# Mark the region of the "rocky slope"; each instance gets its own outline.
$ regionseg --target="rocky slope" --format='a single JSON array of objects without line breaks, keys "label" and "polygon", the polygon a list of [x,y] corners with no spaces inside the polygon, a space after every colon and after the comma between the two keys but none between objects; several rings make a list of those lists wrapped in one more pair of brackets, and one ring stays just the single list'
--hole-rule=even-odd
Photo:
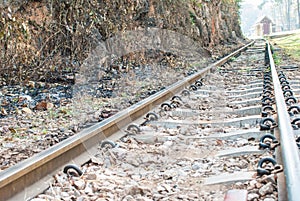
[{"label": "rocky slope", "polygon": [[[48,1],[43,0],[39,1],[30,0],[26,1],[5,1],[1,2],[0,36],[1,52],[0,67],[1,71],[0,85],[24,83],[33,80],[53,82],[58,81],[74,82],[74,73],[79,71],[80,67],[91,52],[101,44],[108,45],[107,41],[115,37],[122,38],[124,33],[134,33],[138,30],[167,30],[181,36],[185,36],[197,45],[194,49],[199,51],[199,55],[206,57],[213,55],[221,55],[225,53],[222,49],[215,47],[231,44],[236,44],[242,37],[239,23],[238,8],[238,1],[234,0],[123,0],[111,1],[107,0],[99,1],[94,0],[86,1],[62,1],[58,0]],[[178,58],[178,52],[172,52],[171,48],[149,51],[154,48],[146,46],[135,51],[130,50],[116,57],[117,62],[112,61],[111,55],[102,59],[99,67],[110,70],[116,66],[125,64],[130,67],[137,63],[149,63],[150,58],[159,58],[159,62],[164,60],[168,66],[172,64],[172,58],[183,61],[186,54]],[[162,39],[168,38],[170,32],[166,32]],[[139,41],[135,34],[135,41]]]}]

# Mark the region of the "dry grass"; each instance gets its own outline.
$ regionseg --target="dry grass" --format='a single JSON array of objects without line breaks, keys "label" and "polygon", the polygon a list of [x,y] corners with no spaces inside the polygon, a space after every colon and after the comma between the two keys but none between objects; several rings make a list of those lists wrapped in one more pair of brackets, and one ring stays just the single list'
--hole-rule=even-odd
[{"label": "dry grass", "polygon": [[277,44],[280,48],[284,49],[286,53],[294,59],[298,61],[300,61],[300,32],[298,33],[297,33],[290,35],[278,38],[272,39],[272,43]]}]

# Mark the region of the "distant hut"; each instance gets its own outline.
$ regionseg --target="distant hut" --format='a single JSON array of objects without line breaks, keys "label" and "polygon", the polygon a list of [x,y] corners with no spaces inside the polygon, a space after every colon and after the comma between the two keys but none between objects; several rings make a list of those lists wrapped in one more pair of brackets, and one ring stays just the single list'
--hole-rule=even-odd
[{"label": "distant hut", "polygon": [[272,21],[269,17],[265,16],[261,18],[256,22],[255,27],[256,36],[261,36],[268,35],[272,33],[273,22]]}]

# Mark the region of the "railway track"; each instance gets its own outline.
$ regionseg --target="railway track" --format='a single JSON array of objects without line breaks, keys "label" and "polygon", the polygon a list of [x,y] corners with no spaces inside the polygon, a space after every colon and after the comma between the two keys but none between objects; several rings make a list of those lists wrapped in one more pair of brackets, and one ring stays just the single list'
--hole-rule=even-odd
[{"label": "railway track", "polygon": [[[35,156],[0,173],[0,200],[25,200],[31,198],[37,200],[162,200],[296,200],[300,173],[298,168],[299,154],[294,134],[297,135],[298,122],[297,115],[300,111],[297,105],[297,95],[300,82],[296,81],[297,73],[287,68],[277,73],[272,56],[265,56],[266,49],[264,41],[257,41],[249,44],[210,66],[129,108],[95,125]],[[267,47],[268,53],[272,50]]]}]

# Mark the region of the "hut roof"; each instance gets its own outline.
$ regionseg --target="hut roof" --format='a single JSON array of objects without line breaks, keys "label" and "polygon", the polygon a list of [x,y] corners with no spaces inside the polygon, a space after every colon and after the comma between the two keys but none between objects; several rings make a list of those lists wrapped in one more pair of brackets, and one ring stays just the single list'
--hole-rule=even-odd
[{"label": "hut roof", "polygon": [[255,24],[263,23],[267,22],[268,23],[273,23],[273,21],[270,17],[266,16],[261,16],[263,17],[259,17],[257,20]]}]

